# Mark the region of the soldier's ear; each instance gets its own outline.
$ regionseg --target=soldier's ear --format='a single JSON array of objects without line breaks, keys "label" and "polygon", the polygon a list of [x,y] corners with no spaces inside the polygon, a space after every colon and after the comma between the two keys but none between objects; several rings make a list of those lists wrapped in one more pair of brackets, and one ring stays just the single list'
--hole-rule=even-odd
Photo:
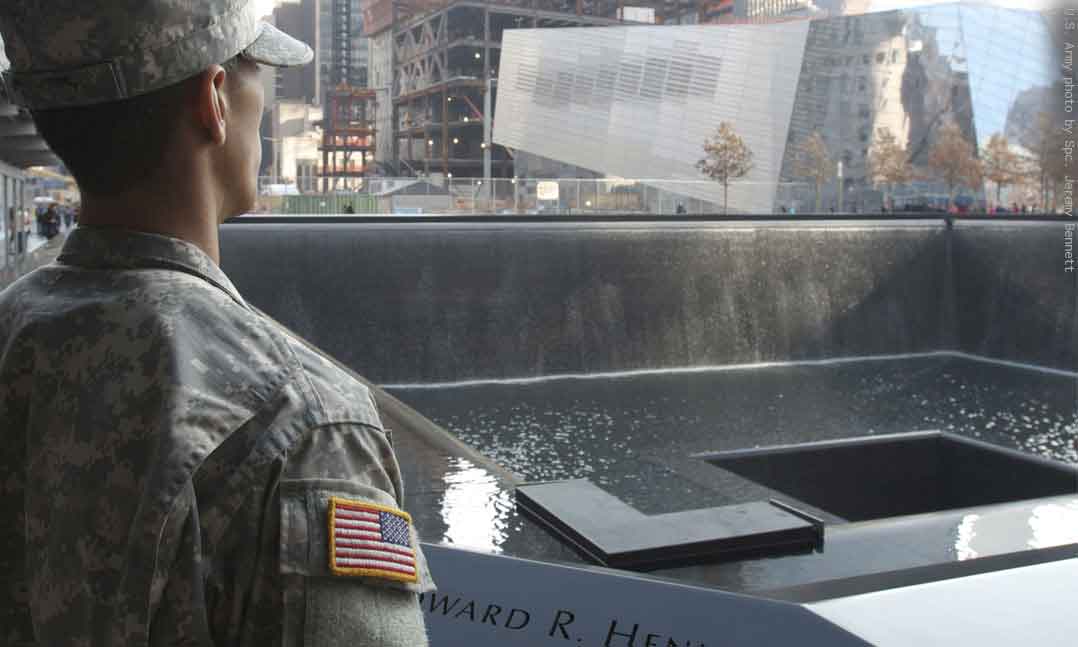
[{"label": "soldier's ear", "polygon": [[198,124],[212,142],[218,145],[224,144],[227,138],[226,116],[227,112],[227,99],[225,91],[227,72],[222,66],[214,64],[210,66],[196,78],[197,89],[196,96],[198,120]]}]

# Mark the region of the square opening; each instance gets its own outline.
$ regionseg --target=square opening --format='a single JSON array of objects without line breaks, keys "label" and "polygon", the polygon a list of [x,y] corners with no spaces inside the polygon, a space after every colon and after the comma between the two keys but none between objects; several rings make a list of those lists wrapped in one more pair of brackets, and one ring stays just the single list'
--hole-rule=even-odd
[{"label": "square opening", "polygon": [[1078,493],[1078,470],[1071,466],[943,432],[931,431],[722,452],[699,457],[710,463],[851,522]]}]

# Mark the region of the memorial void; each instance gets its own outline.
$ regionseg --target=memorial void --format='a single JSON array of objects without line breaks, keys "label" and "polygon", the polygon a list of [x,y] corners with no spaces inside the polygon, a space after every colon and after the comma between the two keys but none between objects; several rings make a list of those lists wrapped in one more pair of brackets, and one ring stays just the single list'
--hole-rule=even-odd
[{"label": "memorial void", "polygon": [[[891,132],[916,169],[923,169],[945,123],[956,123],[966,140],[979,151],[995,135],[1005,136],[1014,152],[1025,155],[1034,144],[1038,114],[1047,111],[1058,57],[1051,36],[1049,13],[958,3],[816,20],[798,20],[768,24],[620,27],[506,31],[503,44],[493,136],[495,143],[516,150],[517,176],[543,176],[631,178],[690,199],[723,204],[722,188],[695,169],[704,142],[722,122],[728,122],[754,153],[753,171],[729,189],[729,210],[742,213],[775,213],[786,207],[808,212],[814,205],[816,185],[799,171],[795,162],[802,143],[819,132],[834,163],[842,162],[842,187],[835,176],[822,187],[822,206],[842,205],[846,210],[879,210],[883,196],[868,172],[869,151],[881,128]],[[894,203],[943,200],[949,189],[933,179],[921,179],[893,190]],[[962,191],[962,199],[975,202],[986,199],[984,187]]]},{"label": "memorial void", "polygon": [[[1017,636],[1074,636],[1070,599],[1053,593],[1078,554],[1078,429],[1074,274],[1063,271],[1060,241],[1069,222],[1049,219],[817,221],[591,221],[318,219],[298,216],[229,224],[221,229],[224,267],[247,300],[370,381],[404,471],[405,503],[428,550],[439,591],[421,600],[434,645],[552,645],[917,644],[918,622],[863,625],[868,616],[917,617],[926,598],[951,600],[952,616],[933,621],[932,630],[960,645],[971,622],[1017,610],[995,644],[1012,644]],[[1022,570],[1035,603],[1011,604],[1011,583]],[[966,603],[987,581],[994,595],[974,608]],[[826,623],[813,605],[837,600]]]}]

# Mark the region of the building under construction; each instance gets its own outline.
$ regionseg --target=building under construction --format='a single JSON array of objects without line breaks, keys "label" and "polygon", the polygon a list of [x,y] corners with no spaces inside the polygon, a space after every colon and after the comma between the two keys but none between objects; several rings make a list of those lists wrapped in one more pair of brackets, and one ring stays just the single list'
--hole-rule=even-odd
[{"label": "building under construction", "polygon": [[328,32],[329,56],[323,58],[320,65],[325,71],[324,87],[321,153],[321,191],[355,190],[361,187],[362,178],[367,175],[375,144],[374,116],[377,99],[375,91],[367,89],[366,48],[361,36],[362,30],[360,0],[321,0],[318,11],[321,31]]},{"label": "building under construction", "polygon": [[373,119],[376,102],[376,93],[372,90],[354,87],[342,82],[334,89],[327,91],[323,108],[322,139],[319,149],[322,155],[321,174],[321,191],[326,192],[342,190],[353,190],[361,188],[361,179],[368,174],[373,157],[376,139]]},{"label": "building under construction", "polygon": [[486,122],[488,90],[491,115],[495,104],[502,37],[506,29],[599,26],[628,23],[659,24],[692,24],[710,21],[731,6],[728,0],[526,0],[372,0],[364,6],[364,26],[370,41],[370,86],[378,94],[376,159],[388,172],[400,175],[441,174],[448,177],[485,177],[484,160],[489,163],[491,177],[513,177],[512,153],[489,142],[490,127]]},{"label": "building under construction", "polygon": [[362,176],[370,170],[375,138],[374,111],[375,93],[368,89],[368,43],[363,34],[361,0],[294,0],[278,3],[273,13],[274,24],[310,44],[315,51],[312,65],[276,69],[270,104],[277,106],[263,130],[268,166],[266,174],[309,191],[319,188],[324,191],[349,190],[362,186]]}]

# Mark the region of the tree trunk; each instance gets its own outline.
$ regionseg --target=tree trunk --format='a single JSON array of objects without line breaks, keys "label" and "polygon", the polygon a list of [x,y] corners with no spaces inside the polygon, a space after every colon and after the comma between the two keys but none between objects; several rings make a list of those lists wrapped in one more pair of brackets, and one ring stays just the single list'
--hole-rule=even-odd
[{"label": "tree trunk", "polygon": [[723,213],[724,216],[728,214],[728,180],[723,180],[723,186],[724,190]]},{"label": "tree trunk", "polygon": [[818,214],[822,211],[822,186],[818,181],[816,185],[816,189],[815,212]]}]

